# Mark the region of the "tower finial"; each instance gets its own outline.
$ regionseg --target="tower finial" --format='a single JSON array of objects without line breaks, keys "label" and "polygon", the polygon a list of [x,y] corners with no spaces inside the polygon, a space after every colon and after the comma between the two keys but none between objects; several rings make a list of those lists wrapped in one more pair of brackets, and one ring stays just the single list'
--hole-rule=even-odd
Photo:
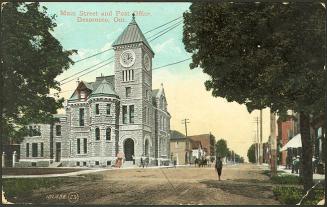
[{"label": "tower finial", "polygon": [[135,21],[135,13],[132,13],[132,20]]}]

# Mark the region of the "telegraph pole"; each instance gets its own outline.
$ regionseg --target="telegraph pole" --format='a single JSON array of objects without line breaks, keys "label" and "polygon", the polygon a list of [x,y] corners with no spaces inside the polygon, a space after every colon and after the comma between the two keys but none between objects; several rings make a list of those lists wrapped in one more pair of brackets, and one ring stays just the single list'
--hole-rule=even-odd
[{"label": "telegraph pole", "polygon": [[255,162],[258,163],[258,149],[257,142],[256,131],[253,138],[253,139],[255,150]]},{"label": "telegraph pole", "polygon": [[257,156],[257,161],[256,159],[257,164],[261,164],[260,161],[260,153],[261,155],[260,151],[260,147],[259,134],[259,117],[256,117],[254,120],[254,124],[255,122],[257,126],[256,135],[256,146],[257,152],[256,150]]},{"label": "telegraph pole", "polygon": [[187,124],[191,122],[188,121],[190,120],[186,118],[182,120],[182,124],[184,124],[185,128],[185,136],[187,137],[188,136],[187,131]]},{"label": "telegraph pole", "polygon": [[262,115],[262,108],[260,111],[260,140],[259,153],[260,151],[259,158],[259,163],[262,164],[263,162],[263,145],[262,141],[263,133],[262,134],[263,130],[263,126]]}]

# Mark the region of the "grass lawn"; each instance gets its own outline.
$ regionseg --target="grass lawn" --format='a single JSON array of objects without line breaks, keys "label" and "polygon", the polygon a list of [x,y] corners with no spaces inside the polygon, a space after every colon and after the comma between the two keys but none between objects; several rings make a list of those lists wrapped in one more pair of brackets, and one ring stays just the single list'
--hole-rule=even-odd
[{"label": "grass lawn", "polygon": [[2,168],[2,175],[36,175],[55,174],[59,174],[73,172],[84,170],[86,170],[87,169],[73,168]]},{"label": "grass lawn", "polygon": [[[290,174],[282,174],[282,171],[278,171],[276,176],[271,177],[270,180],[273,183],[279,185],[273,188],[273,193],[282,204],[289,204],[293,205],[297,204],[306,193],[303,189],[301,178],[298,176]],[[315,188],[315,189],[311,191],[310,196],[309,196],[302,201],[303,206],[304,205],[315,205],[321,200],[324,198],[324,193],[325,191],[324,186],[324,182],[320,184]],[[268,176],[270,176],[270,170],[266,170],[262,173]]]},{"label": "grass lawn", "polygon": [[2,179],[3,191],[5,192],[5,196],[8,201],[15,203],[20,203],[23,201],[31,203],[35,202],[33,196],[33,192],[38,190],[45,189],[54,190],[60,186],[63,186],[73,184],[77,182],[93,181],[101,179],[102,177],[98,175],[94,174],[87,174],[89,175],[70,177],[62,177],[40,178],[12,178]]}]

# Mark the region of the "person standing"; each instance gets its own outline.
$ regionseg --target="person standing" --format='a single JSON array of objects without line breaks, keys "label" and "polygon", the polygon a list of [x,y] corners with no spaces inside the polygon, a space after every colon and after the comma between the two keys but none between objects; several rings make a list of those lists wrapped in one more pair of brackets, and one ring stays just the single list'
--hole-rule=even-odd
[{"label": "person standing", "polygon": [[141,165],[144,169],[144,164],[143,155],[141,158]]},{"label": "person standing", "polygon": [[215,165],[216,170],[218,174],[218,179],[220,182],[221,178],[220,179],[222,171],[223,164],[220,157],[217,157]]}]

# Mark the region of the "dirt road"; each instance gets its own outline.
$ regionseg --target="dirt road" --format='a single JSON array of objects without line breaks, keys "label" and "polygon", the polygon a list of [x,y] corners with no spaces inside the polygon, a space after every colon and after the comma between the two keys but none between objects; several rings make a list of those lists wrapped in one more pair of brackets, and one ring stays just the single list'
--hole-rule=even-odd
[{"label": "dirt road", "polygon": [[130,169],[100,172],[96,174],[97,179],[85,181],[74,182],[59,186],[54,189],[41,189],[33,193],[30,202],[45,203],[69,203],[69,199],[45,199],[50,194],[57,195],[61,193],[67,193],[72,192],[77,193],[78,198],[70,201],[89,204],[173,204],[214,204],[218,205],[227,204],[245,204],[249,205],[262,204],[280,204],[275,199],[271,190],[272,184],[268,182],[268,177],[262,174],[262,171],[254,165],[246,164],[234,166],[224,166],[221,182],[217,180],[217,175],[214,168],[203,168],[187,167],[175,168],[153,169]]}]

